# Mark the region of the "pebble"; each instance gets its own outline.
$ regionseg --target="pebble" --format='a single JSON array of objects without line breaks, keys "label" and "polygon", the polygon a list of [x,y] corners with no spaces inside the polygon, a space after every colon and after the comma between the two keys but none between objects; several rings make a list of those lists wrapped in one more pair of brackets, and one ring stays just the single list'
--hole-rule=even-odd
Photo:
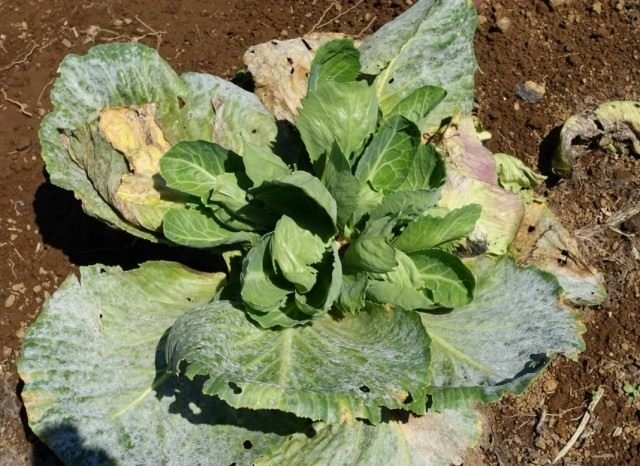
[{"label": "pebble", "polygon": [[500,32],[505,33],[510,29],[512,25],[512,21],[507,17],[500,17],[496,22],[496,26]]},{"label": "pebble", "polygon": [[15,292],[23,294],[26,290],[26,286],[22,283],[17,283],[12,286],[11,289]]},{"label": "pebble", "polygon": [[65,37],[61,42],[66,48],[70,48],[72,47],[72,43],[67,39]]},{"label": "pebble", "polygon": [[10,294],[6,299],[4,303],[5,308],[9,308],[13,306],[15,304],[16,296],[12,294]]},{"label": "pebble", "polygon": [[25,333],[25,329],[22,327],[16,331],[15,334],[16,337],[21,340],[24,339]]},{"label": "pebble", "polygon": [[550,393],[554,393],[557,389],[558,385],[558,381],[554,378],[550,378],[550,379],[545,380],[543,384],[543,388],[544,392],[550,394]]},{"label": "pebble", "polygon": [[549,5],[554,9],[560,6],[562,6],[571,3],[571,0],[548,0]]},{"label": "pebble", "polygon": [[602,13],[602,6],[601,2],[597,1],[595,2],[594,2],[591,8],[593,12],[599,15]]},{"label": "pebble", "polygon": [[545,85],[537,83],[533,81],[527,81],[520,84],[516,87],[516,95],[526,102],[531,103],[535,103],[541,100],[546,92]]}]

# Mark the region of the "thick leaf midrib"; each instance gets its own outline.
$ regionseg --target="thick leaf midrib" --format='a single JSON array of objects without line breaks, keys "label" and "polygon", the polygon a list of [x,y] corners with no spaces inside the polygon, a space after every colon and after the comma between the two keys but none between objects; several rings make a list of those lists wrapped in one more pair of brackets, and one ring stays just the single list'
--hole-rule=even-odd
[{"label": "thick leaf midrib", "polygon": [[[454,346],[448,343],[443,339],[439,337],[437,333],[431,332],[427,329],[427,333],[431,339],[432,345],[438,345],[445,350],[445,354],[455,355],[456,358],[463,361],[487,375],[493,375],[493,370],[480,362],[474,359]],[[426,324],[424,328],[427,328]]]}]

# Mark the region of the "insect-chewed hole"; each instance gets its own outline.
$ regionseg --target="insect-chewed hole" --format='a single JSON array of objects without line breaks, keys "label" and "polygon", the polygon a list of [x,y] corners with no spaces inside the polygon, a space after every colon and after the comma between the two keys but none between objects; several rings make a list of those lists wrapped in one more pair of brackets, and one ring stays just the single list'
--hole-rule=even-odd
[{"label": "insect-chewed hole", "polygon": [[412,403],[414,400],[411,394],[409,394],[405,399],[403,403],[406,405]]},{"label": "insect-chewed hole", "polygon": [[252,448],[253,446],[252,442],[248,440],[245,440],[243,443],[243,447],[248,450]]},{"label": "insect-chewed hole", "polygon": [[186,105],[185,101],[179,96],[177,98],[178,108],[181,109]]},{"label": "insect-chewed hole", "polygon": [[394,82],[395,78],[391,78],[390,80],[389,78],[388,84],[392,84]]},{"label": "insect-chewed hole", "polygon": [[238,395],[242,393],[242,388],[233,382],[230,382],[228,383],[229,389],[230,387],[234,394]]},{"label": "insect-chewed hole", "polygon": [[536,227],[534,225],[530,225],[527,230],[529,234],[530,233],[531,233],[535,231]]},{"label": "insect-chewed hole", "polygon": [[369,387],[366,385],[361,385],[359,388],[360,391],[364,393],[369,393],[371,391]]}]

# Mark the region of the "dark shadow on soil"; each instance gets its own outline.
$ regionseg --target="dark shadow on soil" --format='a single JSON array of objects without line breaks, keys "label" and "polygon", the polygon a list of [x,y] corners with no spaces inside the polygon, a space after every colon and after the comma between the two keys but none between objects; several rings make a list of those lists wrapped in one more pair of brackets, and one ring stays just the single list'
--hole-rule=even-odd
[{"label": "dark shadow on soil", "polygon": [[62,250],[72,263],[79,266],[100,263],[106,265],[119,266],[126,270],[132,269],[149,260],[165,260],[176,261],[200,271],[225,271],[224,263],[219,256],[208,251],[154,243],[137,238],[127,233],[114,229],[86,214],[82,209],[79,201],[74,198],[73,194],[46,182],[39,186],[36,192],[33,204],[36,216],[36,222],[41,233],[44,243],[56,249]]}]

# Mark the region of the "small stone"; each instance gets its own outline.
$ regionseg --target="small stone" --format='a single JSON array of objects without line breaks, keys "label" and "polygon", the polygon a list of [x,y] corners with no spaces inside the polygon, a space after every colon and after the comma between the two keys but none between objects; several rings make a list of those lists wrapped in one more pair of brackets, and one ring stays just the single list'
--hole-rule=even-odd
[{"label": "small stone", "polygon": [[481,25],[486,24],[488,20],[486,16],[482,15],[479,15],[478,18],[478,24]]},{"label": "small stone", "polygon": [[128,18],[124,18],[124,23],[128,25],[132,23],[133,21],[132,19]]},{"label": "small stone", "polygon": [[37,293],[41,292],[42,288],[42,286],[40,285],[35,285],[32,289],[33,292],[36,293]]},{"label": "small stone", "polygon": [[505,33],[510,29],[512,25],[512,21],[507,17],[500,17],[496,22],[496,26],[500,32]]},{"label": "small stone", "polygon": [[123,21],[119,19],[115,19],[113,22],[113,25],[117,27],[121,27],[123,25]]},{"label": "small stone", "polygon": [[582,60],[578,54],[572,54],[567,58],[567,62],[572,66],[579,66],[582,62]]},{"label": "small stone", "polygon": [[281,29],[280,36],[283,37],[288,37],[289,33],[287,29],[283,29],[282,31]]},{"label": "small stone", "polygon": [[526,81],[525,83],[519,84],[516,88],[516,95],[526,102],[531,103],[535,103],[541,100],[546,92],[545,85],[537,83],[533,81]]},{"label": "small stone", "polygon": [[24,327],[23,329],[22,327],[15,332],[15,336],[20,340],[24,339],[25,333]]},{"label": "small stone", "polygon": [[555,379],[551,378],[546,380],[545,380],[543,384],[543,389],[545,393],[549,394],[554,393],[557,389],[558,385],[558,381]]},{"label": "small stone", "polygon": [[572,1],[570,0],[548,0],[549,5],[554,9],[558,8],[557,7],[565,5],[570,3]]},{"label": "small stone", "polygon": [[4,303],[5,308],[9,308],[13,306],[15,304],[16,296],[12,294],[10,294],[6,299]]},{"label": "small stone", "polygon": [[595,1],[591,8],[593,12],[599,15],[602,13],[602,5],[599,1]]},{"label": "small stone", "polygon": [[536,447],[542,450],[546,449],[546,442],[543,437],[538,437],[535,441],[534,443]]},{"label": "small stone", "polygon": [[67,48],[72,48],[72,44],[68,39],[64,38],[61,42]]},{"label": "small stone", "polygon": [[18,284],[14,284],[11,288],[14,292],[22,294],[26,291],[26,288],[24,284],[22,283],[16,283]]},{"label": "small stone", "polygon": [[10,236],[10,240],[11,242],[15,241],[18,237],[18,235],[14,233],[13,232]]}]

